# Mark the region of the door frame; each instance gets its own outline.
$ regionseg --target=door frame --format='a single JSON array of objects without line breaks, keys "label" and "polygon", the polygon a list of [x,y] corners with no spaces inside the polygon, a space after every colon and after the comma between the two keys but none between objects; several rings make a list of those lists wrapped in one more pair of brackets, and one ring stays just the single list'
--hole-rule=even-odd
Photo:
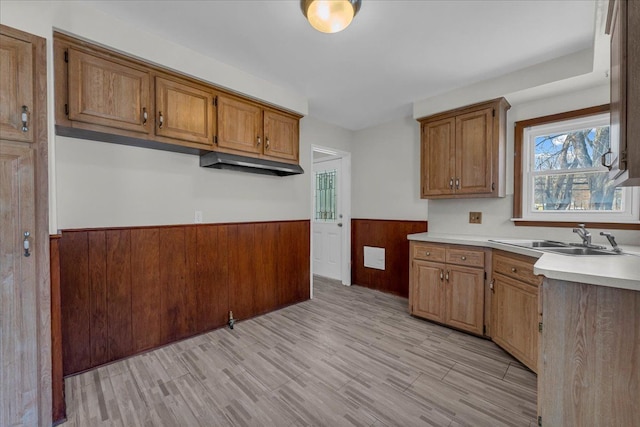
[{"label": "door frame", "polygon": [[341,170],[342,178],[339,183],[340,187],[342,206],[343,224],[341,267],[341,283],[346,286],[351,286],[351,153],[329,147],[311,144],[310,157],[311,171],[309,180],[310,196],[310,247],[310,295],[313,299],[313,230],[314,212],[315,206],[314,202],[315,182],[313,170],[314,159],[313,158],[314,152],[318,152],[328,154],[333,159],[341,159]]}]

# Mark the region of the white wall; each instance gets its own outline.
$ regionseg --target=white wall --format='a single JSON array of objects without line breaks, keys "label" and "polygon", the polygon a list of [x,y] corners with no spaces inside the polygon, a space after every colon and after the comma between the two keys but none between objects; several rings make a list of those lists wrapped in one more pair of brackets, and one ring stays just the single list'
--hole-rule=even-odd
[{"label": "white wall", "polygon": [[0,2],[0,23],[47,38],[48,66],[48,92],[50,176],[50,230],[53,234],[59,229],[85,227],[150,225],[193,223],[195,210],[202,210],[204,222],[304,219],[310,217],[310,144],[318,144],[348,151],[352,138],[352,132],[306,117],[301,122],[300,164],[308,173],[293,177],[272,177],[229,171],[199,168],[197,156],[172,153],[54,136],[54,101],[52,63],[52,35],[55,28],[242,93],[303,114],[308,114],[307,99],[169,41],[141,31],[95,9],[85,2],[4,1]]},{"label": "white wall", "polygon": [[410,117],[403,118],[355,132],[352,150],[352,218],[422,220],[427,219],[427,200],[420,200],[420,152],[418,123]]},{"label": "white wall", "polygon": [[[576,239],[569,228],[533,227],[515,227],[511,221],[513,185],[514,122],[521,120],[608,103],[609,94],[608,85],[599,85],[591,88],[527,102],[514,103],[507,116],[507,197],[498,199],[419,200],[419,124],[411,117],[355,132],[353,149],[354,157],[353,174],[354,189],[353,202],[354,218],[406,219],[428,219],[430,232],[493,236],[550,238],[570,241]],[[618,230],[614,231],[620,243],[640,245],[640,232]],[[483,224],[468,224],[469,211],[481,211],[483,215]],[[594,242],[606,242],[597,234],[601,230],[594,230]]]}]

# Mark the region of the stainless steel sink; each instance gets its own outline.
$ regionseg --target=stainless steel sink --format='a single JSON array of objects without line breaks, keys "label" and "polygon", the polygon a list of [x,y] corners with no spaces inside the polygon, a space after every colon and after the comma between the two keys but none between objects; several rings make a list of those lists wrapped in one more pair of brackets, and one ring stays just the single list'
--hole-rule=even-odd
[{"label": "stainless steel sink", "polygon": [[559,248],[546,248],[542,250],[549,252],[557,253],[567,255],[587,256],[596,255],[622,255],[622,253],[607,250],[585,247],[563,247]]},{"label": "stainless steel sink", "polygon": [[512,245],[527,248],[537,248],[541,249],[548,248],[558,248],[569,247],[569,245],[565,243],[561,242],[545,240],[536,240],[511,239],[507,240],[491,240],[491,241],[499,243]]}]

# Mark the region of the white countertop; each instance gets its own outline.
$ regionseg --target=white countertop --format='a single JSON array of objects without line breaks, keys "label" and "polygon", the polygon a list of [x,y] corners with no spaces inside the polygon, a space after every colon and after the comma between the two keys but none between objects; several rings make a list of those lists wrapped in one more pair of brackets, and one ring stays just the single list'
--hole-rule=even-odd
[{"label": "white countertop", "polygon": [[496,236],[481,236],[446,234],[427,233],[408,234],[408,240],[455,244],[492,248],[539,258],[534,267],[534,273],[548,278],[575,282],[640,291],[640,247],[620,245],[625,255],[597,256],[576,256],[557,254],[495,242],[490,240],[514,240],[514,238],[503,238]]}]

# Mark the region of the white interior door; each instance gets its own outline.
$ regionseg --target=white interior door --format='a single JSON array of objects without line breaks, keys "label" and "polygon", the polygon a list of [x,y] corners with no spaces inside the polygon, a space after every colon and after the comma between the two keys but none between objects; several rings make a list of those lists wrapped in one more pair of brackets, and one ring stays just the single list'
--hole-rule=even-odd
[{"label": "white interior door", "polygon": [[342,184],[341,173],[341,159],[333,159],[331,160],[319,161],[314,163],[314,203],[313,226],[313,274],[334,279],[341,280],[342,264],[342,253],[343,231],[341,189]]}]

